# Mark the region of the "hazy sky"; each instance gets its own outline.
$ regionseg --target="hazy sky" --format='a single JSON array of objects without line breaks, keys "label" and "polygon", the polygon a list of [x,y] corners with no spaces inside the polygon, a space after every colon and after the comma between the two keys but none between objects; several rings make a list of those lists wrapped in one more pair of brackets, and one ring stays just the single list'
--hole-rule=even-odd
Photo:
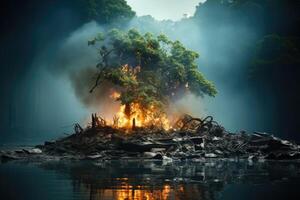
[{"label": "hazy sky", "polygon": [[126,0],[127,2],[137,14],[138,16],[147,15],[151,15],[155,18],[159,20],[168,19],[174,20],[178,20],[182,18],[184,14],[193,15],[195,11],[195,7],[200,3],[198,2],[203,2],[206,0]]}]

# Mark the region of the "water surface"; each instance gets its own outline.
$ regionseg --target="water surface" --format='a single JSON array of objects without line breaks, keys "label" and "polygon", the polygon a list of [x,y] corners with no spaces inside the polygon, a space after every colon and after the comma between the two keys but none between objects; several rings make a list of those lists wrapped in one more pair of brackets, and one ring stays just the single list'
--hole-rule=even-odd
[{"label": "water surface", "polygon": [[33,199],[50,200],[77,199],[88,200],[150,200],[159,199],[166,200],[170,199],[179,200],[197,199],[201,200],[242,199],[255,199],[259,200],[274,199],[300,199],[299,191],[300,181],[300,163],[296,162],[261,162],[235,161],[212,161],[203,162],[177,162],[169,163],[149,161],[114,161],[92,162],[51,161],[39,163],[21,162],[9,162],[0,164],[0,191],[1,199],[8,200],[13,199],[20,199],[29,200]]}]

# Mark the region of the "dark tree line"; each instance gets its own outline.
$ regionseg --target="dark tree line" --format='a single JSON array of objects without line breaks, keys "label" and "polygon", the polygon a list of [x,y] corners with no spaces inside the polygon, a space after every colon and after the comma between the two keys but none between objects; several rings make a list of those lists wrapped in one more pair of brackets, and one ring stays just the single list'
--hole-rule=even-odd
[{"label": "dark tree line", "polygon": [[241,67],[245,66],[248,76],[246,80],[255,92],[259,101],[265,101],[265,95],[272,94],[274,103],[276,108],[274,111],[274,125],[282,135],[292,138],[300,139],[298,125],[300,109],[299,103],[300,97],[298,93],[300,84],[300,31],[299,27],[300,21],[300,1],[296,0],[208,0],[204,3],[199,5],[193,19],[200,27],[239,24],[245,25],[257,31],[256,41],[247,45],[249,55],[245,59]]}]

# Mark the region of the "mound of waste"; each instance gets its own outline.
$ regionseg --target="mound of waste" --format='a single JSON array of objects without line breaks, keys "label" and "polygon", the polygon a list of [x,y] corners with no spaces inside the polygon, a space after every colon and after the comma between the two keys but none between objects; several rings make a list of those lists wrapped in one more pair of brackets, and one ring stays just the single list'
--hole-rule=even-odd
[{"label": "mound of waste", "polygon": [[28,149],[5,151],[0,152],[2,159],[49,159],[53,158],[66,159],[101,159],[105,160],[124,159],[156,159],[168,161],[190,159],[202,161],[206,158],[236,158],[254,160],[291,160],[300,159],[299,145],[293,142],[281,139],[269,134],[257,132],[251,133],[242,132],[236,133],[230,133],[217,123],[210,116],[203,119],[193,117],[186,115],[178,121],[175,128],[168,131],[155,127],[140,128],[136,127],[130,131],[101,124],[96,124],[91,127],[81,128],[79,124],[75,124],[75,133],[67,137],[50,142],[45,142],[44,145],[39,145],[32,149]]}]

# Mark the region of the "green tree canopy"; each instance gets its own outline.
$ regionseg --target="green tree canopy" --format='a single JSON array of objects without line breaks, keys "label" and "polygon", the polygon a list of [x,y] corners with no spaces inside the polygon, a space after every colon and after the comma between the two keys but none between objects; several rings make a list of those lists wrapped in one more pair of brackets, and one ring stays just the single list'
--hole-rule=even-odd
[{"label": "green tree canopy", "polygon": [[143,34],[134,29],[125,32],[115,29],[104,34],[100,33],[95,39],[89,41],[88,44],[97,47],[101,61],[97,65],[99,72],[94,87],[92,87],[91,92],[103,82],[109,82],[114,84],[121,94],[118,100],[124,105],[129,105],[133,103],[139,103],[142,107],[147,109],[153,105],[163,108],[171,102],[181,97],[189,92],[199,96],[207,95],[210,96],[215,96],[217,92],[215,86],[209,81],[205,77],[198,69],[196,61],[200,54],[188,49],[178,41],[171,41],[167,36],[163,35],[155,36],[149,33]]},{"label": "green tree canopy", "polygon": [[88,20],[95,20],[99,23],[104,24],[115,22],[123,23],[128,21],[134,17],[135,13],[127,3],[125,0],[78,0],[82,2],[81,3],[86,13],[87,19]]},{"label": "green tree canopy", "polygon": [[[299,38],[287,37],[282,37],[275,34],[271,34],[273,35],[268,35],[258,42],[257,44],[255,53],[251,68],[251,77],[254,79],[263,81],[269,84],[281,84],[283,79],[288,79],[295,76],[298,76],[299,72],[300,57],[299,42]],[[296,77],[293,79],[297,79]]]}]

